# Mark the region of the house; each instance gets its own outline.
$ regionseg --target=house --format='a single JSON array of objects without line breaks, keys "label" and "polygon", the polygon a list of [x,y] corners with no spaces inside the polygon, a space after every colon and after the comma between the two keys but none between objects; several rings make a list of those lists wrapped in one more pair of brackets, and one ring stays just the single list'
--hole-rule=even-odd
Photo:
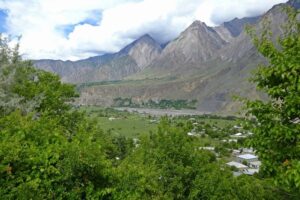
[{"label": "house", "polygon": [[139,142],[140,140],[136,138],[133,138],[133,143],[136,148],[139,147]]},{"label": "house", "polygon": [[150,123],[154,124],[152,123],[157,123],[157,120],[150,120]]},{"label": "house", "polygon": [[230,137],[235,138],[245,138],[248,136],[244,135],[242,134],[244,133],[237,133],[235,134],[230,136]]},{"label": "house", "polygon": [[246,133],[250,136],[254,134],[255,133],[253,133],[249,131]]},{"label": "house", "polygon": [[244,173],[238,172],[233,172],[233,176],[237,177],[238,176],[242,175]]},{"label": "house", "polygon": [[250,154],[241,154],[243,155],[239,155],[236,157],[236,161],[240,163],[243,163],[245,161],[248,163],[256,161],[258,161],[258,157],[256,155]]},{"label": "house", "polygon": [[204,150],[213,151],[215,150],[215,147],[211,147],[207,146],[209,147],[199,147],[200,150]]},{"label": "house", "polygon": [[107,119],[110,121],[113,121],[117,119],[113,117],[111,117]]},{"label": "house", "polygon": [[242,129],[242,127],[240,126],[236,125],[232,128],[238,129]]},{"label": "house", "polygon": [[252,169],[248,168],[250,169],[244,169],[243,172],[244,174],[249,175],[254,175],[254,174],[259,172],[259,169]]},{"label": "house", "polygon": [[253,148],[242,148],[241,151],[242,153],[249,154],[253,154],[254,152]]},{"label": "house", "polygon": [[240,150],[234,149],[232,151],[233,156],[234,155],[239,155],[240,154]]},{"label": "house", "polygon": [[187,135],[190,136],[196,136],[196,133],[194,132],[188,132]]},{"label": "house", "polygon": [[232,166],[237,168],[239,171],[244,171],[242,170],[248,169],[248,166],[245,165],[238,162],[232,161],[225,164],[229,166],[231,167],[232,167]]},{"label": "house", "polygon": [[249,162],[249,166],[252,168],[257,169],[259,169],[261,165],[261,161],[251,161],[253,162]]},{"label": "house", "polygon": [[235,139],[230,139],[226,140],[228,139],[223,139],[222,142],[230,142],[228,143],[232,142],[236,142],[235,143],[239,140]]}]

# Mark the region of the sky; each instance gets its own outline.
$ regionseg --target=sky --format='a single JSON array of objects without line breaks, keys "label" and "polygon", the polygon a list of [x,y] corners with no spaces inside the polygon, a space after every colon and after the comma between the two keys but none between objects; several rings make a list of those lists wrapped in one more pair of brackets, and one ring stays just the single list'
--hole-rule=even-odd
[{"label": "sky", "polygon": [[25,59],[47,59],[78,60],[106,53],[119,51],[122,48],[134,40],[147,33],[151,35],[154,39],[163,44],[175,38],[195,20],[200,20],[210,26],[216,26],[237,17],[239,18],[257,16],[264,13],[276,4],[287,2],[287,0],[0,0],[0,32],[4,35],[9,35],[12,39],[14,45],[19,37],[20,48],[20,52]]}]

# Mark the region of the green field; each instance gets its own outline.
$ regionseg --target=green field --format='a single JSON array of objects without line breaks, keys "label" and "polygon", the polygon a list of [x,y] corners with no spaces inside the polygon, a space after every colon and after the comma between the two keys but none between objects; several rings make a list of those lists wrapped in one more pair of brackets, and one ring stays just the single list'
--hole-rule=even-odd
[{"label": "green field", "polygon": [[[137,137],[142,134],[147,134],[151,131],[156,132],[159,121],[159,117],[155,117],[151,116],[145,114],[131,113],[124,111],[118,111],[112,108],[106,108],[94,106],[86,106],[79,109],[84,111],[91,117],[98,121],[102,130],[108,133],[118,136],[133,137]],[[220,129],[228,129],[232,127],[237,124],[236,120],[225,119],[221,118],[217,118],[210,116],[195,116],[191,117],[187,116],[181,116],[179,117],[172,118],[172,123],[186,123],[192,119],[196,122],[203,125],[207,124],[213,127]],[[203,143],[211,142],[211,140],[203,139]]]},{"label": "green field", "polygon": [[147,134],[151,131],[156,131],[159,119],[157,119],[147,116],[136,114],[125,112],[117,111],[113,109],[105,109],[100,107],[91,106],[87,107],[80,108],[85,111],[89,114],[89,115],[97,120],[104,131],[116,135],[120,135],[128,137],[136,137],[142,134]]},{"label": "green field", "polygon": [[156,124],[151,123],[148,119],[135,116],[130,116],[125,118],[123,117],[117,118],[113,120],[108,119],[110,118],[104,117],[98,117],[99,122],[104,131],[106,131],[110,132],[115,135],[123,135],[129,137],[135,137],[140,135],[149,133],[149,131],[155,131],[157,126]]}]

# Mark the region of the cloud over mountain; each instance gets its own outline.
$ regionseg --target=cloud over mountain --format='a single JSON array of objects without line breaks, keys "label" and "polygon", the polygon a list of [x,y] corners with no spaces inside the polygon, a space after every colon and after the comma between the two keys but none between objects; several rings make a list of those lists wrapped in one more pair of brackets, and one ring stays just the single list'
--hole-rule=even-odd
[{"label": "cloud over mountain", "polygon": [[85,58],[106,52],[112,52],[117,51],[143,34],[148,33],[158,41],[163,43],[174,38],[194,20],[200,20],[209,25],[216,25],[229,20],[235,17],[246,17],[258,15],[266,11],[277,3],[286,2],[286,0],[213,0],[101,0],[97,1],[93,0],[30,0],[26,1],[18,0],[0,0],[0,9],[6,13],[6,17],[2,19],[1,24],[5,24],[6,33],[16,36],[21,35],[21,51],[25,57],[33,59],[47,58],[56,59],[68,59],[73,60]]}]

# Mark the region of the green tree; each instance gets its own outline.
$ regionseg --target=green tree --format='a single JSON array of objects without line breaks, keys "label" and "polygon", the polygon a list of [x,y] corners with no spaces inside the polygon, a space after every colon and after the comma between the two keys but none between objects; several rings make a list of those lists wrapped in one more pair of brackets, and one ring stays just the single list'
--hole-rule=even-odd
[{"label": "green tree", "polygon": [[289,192],[294,194],[294,197],[300,196],[300,97],[300,32],[299,11],[288,7],[286,9],[288,17],[288,21],[284,28],[285,33],[278,38],[275,42],[266,25],[261,34],[256,35],[255,30],[249,31],[254,43],[258,50],[268,61],[266,65],[260,65],[252,80],[257,84],[257,87],[267,93],[269,97],[269,101],[261,101],[259,100],[246,102],[249,116],[255,119],[253,129],[254,135],[250,144],[257,150],[259,157],[263,161],[262,172],[267,176],[276,177],[276,182],[283,187]]},{"label": "green tree", "polygon": [[111,162],[107,159],[108,145],[103,133],[94,122],[86,118],[84,114],[72,109],[70,103],[76,95],[74,86],[60,82],[59,77],[50,73],[35,69],[30,62],[21,60],[16,49],[10,49],[7,44],[8,41],[0,37],[0,152],[0,199],[100,199],[109,198],[111,191]]},{"label": "green tree", "polygon": [[119,166],[116,171],[118,178],[116,183],[116,187],[112,195],[114,199],[128,199],[132,200],[137,199],[188,199],[192,200],[201,199],[205,200],[216,199],[249,199],[253,200],[260,199],[280,199],[277,193],[271,190],[273,187],[253,177],[233,177],[232,172],[227,168],[218,163],[213,153],[207,151],[199,150],[199,140],[187,136],[186,131],[184,127],[172,126],[168,119],[164,118],[160,124],[157,132],[142,138],[139,147],[134,150]]}]

